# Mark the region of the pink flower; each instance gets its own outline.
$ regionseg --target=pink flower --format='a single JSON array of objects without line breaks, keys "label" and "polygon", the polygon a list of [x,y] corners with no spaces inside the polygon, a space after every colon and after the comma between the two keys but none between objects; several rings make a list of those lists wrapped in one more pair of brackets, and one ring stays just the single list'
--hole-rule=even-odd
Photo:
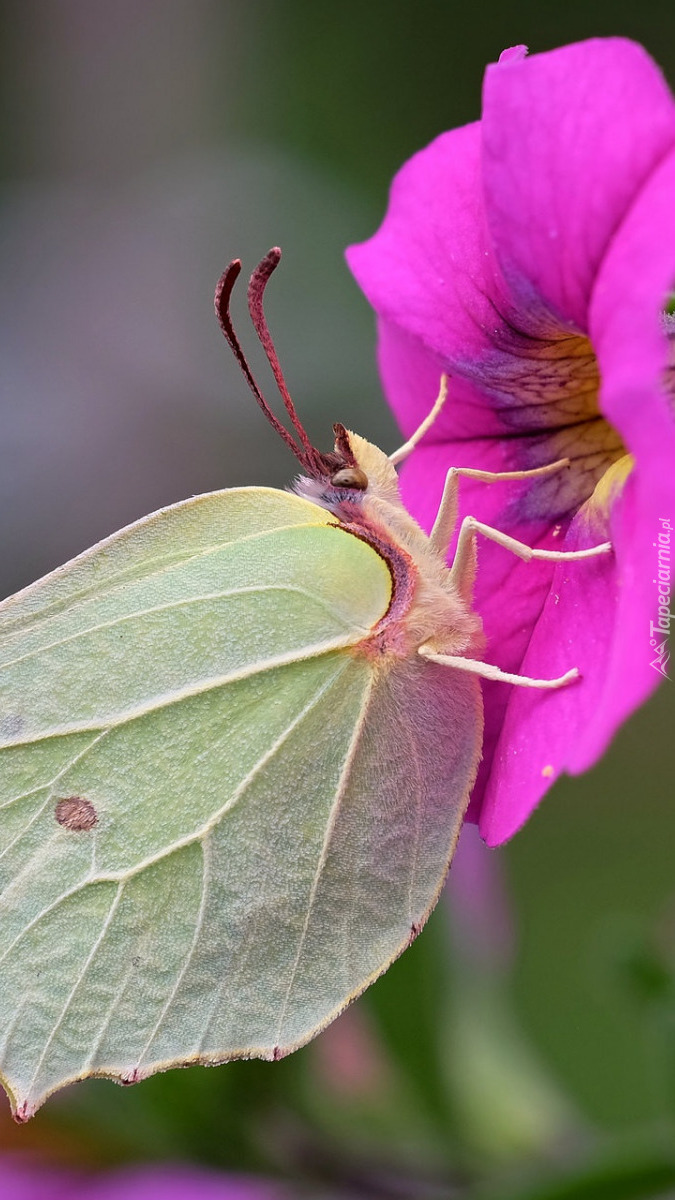
[{"label": "pink flower", "polygon": [[4,1157],[0,1162],[0,1194],[16,1200],[282,1200],[289,1195],[274,1184],[243,1177],[216,1173],[199,1168],[163,1164],[124,1169],[110,1173],[86,1174],[58,1168],[47,1168]]},{"label": "pink flower", "polygon": [[584,676],[580,683],[545,694],[492,682],[485,685],[486,727],[484,757],[470,812],[490,845],[504,841],[520,826],[561,771],[582,772],[601,755],[619,725],[651,692],[661,676],[654,664],[667,637],[671,526],[675,526],[675,320],[663,313],[675,282],[675,103],[658,69],[642,48],[623,39],[591,40],[526,59],[523,46],[508,51],[485,74],[482,121],[442,135],[404,166],[394,181],[387,216],[373,239],[348,251],[349,265],[378,314],[380,367],[387,395],[407,435],[430,409],[443,370],[450,375],[449,401],[402,475],[405,503],[426,528],[432,521],[450,464],[500,471],[532,468],[568,456],[572,468],[530,484],[462,482],[461,509],[535,547],[575,549],[612,539],[615,555],[564,564],[523,563],[492,542],[481,541],[475,603],[488,635],[487,660],[534,677],[555,676],[576,665]]}]

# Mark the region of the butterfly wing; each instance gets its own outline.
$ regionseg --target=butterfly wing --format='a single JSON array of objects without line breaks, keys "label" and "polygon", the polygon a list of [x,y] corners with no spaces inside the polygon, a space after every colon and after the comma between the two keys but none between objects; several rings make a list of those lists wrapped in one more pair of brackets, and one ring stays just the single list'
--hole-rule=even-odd
[{"label": "butterfly wing", "polygon": [[383,668],[357,648],[390,604],[391,580],[387,565],[369,545],[334,526],[330,514],[297,497],[265,489],[243,489],[190,500],[139,522],[0,606],[0,1036],[2,1077],[17,1115],[26,1119],[50,1092],[72,1080],[98,1074],[131,1081],[178,1063],[220,1061],[241,1056],[276,1057],[307,1040],[388,965],[415,933],[438,896],[480,754],[480,702],[475,679],[418,659]]},{"label": "butterfly wing", "polygon": [[343,1006],[376,979],[417,935],[438,900],[465,814],[481,754],[483,725],[480,686],[476,677],[413,656],[373,672],[363,701],[358,725],[326,828],[323,846],[316,863],[306,915],[275,1030],[275,1042],[285,1049],[292,1049],[335,1017]]},{"label": "butterfly wing", "polygon": [[0,1038],[3,1076],[17,1113],[25,1117],[51,1091],[69,1079],[95,1073],[119,1076],[199,1056],[229,1011],[233,1028],[220,1056],[262,1049],[258,1029],[278,1006],[330,809],[371,671],[345,648],[360,640],[385,612],[392,592],[388,568],[371,548],[330,524],[330,514],[299,498],[265,489],[242,489],[185,502],[130,527],[0,606]]}]

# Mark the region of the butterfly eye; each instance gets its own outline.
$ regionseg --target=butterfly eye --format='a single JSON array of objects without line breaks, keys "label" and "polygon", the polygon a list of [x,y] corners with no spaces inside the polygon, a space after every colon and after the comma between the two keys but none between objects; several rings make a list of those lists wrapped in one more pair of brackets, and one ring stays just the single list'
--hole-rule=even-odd
[{"label": "butterfly eye", "polygon": [[331,478],[331,484],[336,487],[343,488],[348,488],[360,490],[366,490],[368,486],[368,478],[364,471],[358,467],[346,467],[340,469],[333,474]]}]

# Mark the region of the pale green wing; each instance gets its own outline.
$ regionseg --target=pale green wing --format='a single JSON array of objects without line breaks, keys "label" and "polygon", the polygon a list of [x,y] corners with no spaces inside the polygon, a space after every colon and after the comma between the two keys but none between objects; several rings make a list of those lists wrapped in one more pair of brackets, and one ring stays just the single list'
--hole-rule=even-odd
[{"label": "pale green wing", "polygon": [[[310,1038],[399,954],[423,922],[441,887],[476,769],[481,732],[479,685],[472,677],[417,659],[384,669],[354,649],[389,606],[391,583],[387,566],[370,546],[327,523],[331,516],[294,496],[248,489],[188,502],[132,527],[3,606],[8,628],[1,643],[0,703],[5,735],[0,757],[3,894],[0,912],[0,1034],[2,1073],[17,1115],[25,1119],[50,1092],[71,1080],[97,1073],[132,1081],[161,1068],[191,1061],[214,1062],[241,1056],[277,1057]],[[60,800],[73,821],[88,828],[63,828],[56,819]],[[217,532],[199,529],[199,505],[206,505]],[[270,511],[260,516],[259,496]]]},{"label": "pale green wing", "polygon": [[[0,606],[0,1069],[19,1115],[26,1115],[64,1080],[90,1073],[126,1074],[173,1030],[177,1038],[166,1058],[189,1059],[214,1013],[254,982],[261,995],[274,979],[281,941],[304,920],[310,878],[371,671],[346,649],[362,639],[388,608],[392,586],[387,566],[368,545],[329,524],[330,514],[298,497],[263,489],[242,489],[185,502],[132,526]],[[261,913],[267,924],[260,945],[254,932]],[[251,976],[243,953],[253,934]],[[247,1045],[245,1030],[234,1033],[236,1051]]]},{"label": "pale green wing", "polygon": [[[438,899],[460,831],[481,756],[483,723],[481,687],[476,676],[435,664],[414,655],[373,673],[357,730],[325,832],[324,841],[315,868],[306,915],[291,966],[286,972],[283,1002],[275,1024],[274,1043],[284,1051],[295,1048],[336,1016],[342,1007],[378,977],[418,934]],[[210,1052],[215,1052],[216,1039],[209,1042]]]}]

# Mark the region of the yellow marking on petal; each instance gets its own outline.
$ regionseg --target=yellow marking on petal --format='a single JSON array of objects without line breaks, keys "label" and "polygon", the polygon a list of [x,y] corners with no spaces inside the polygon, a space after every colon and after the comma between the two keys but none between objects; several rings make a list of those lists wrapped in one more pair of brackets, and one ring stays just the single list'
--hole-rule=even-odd
[{"label": "yellow marking on petal", "polygon": [[603,509],[608,516],[611,507],[621,492],[634,465],[634,459],[632,455],[626,454],[611,465],[600,479],[597,484],[593,494],[590,499],[592,505]]},{"label": "yellow marking on petal", "polygon": [[541,774],[543,778],[551,778],[554,774],[554,765],[548,764],[542,768]]},{"label": "yellow marking on petal", "polygon": [[612,507],[620,495],[634,465],[633,455],[625,454],[609,466],[598,481],[593,492],[581,509],[579,515],[583,517],[587,525],[597,531],[599,527],[605,530],[609,527],[609,520]]}]

